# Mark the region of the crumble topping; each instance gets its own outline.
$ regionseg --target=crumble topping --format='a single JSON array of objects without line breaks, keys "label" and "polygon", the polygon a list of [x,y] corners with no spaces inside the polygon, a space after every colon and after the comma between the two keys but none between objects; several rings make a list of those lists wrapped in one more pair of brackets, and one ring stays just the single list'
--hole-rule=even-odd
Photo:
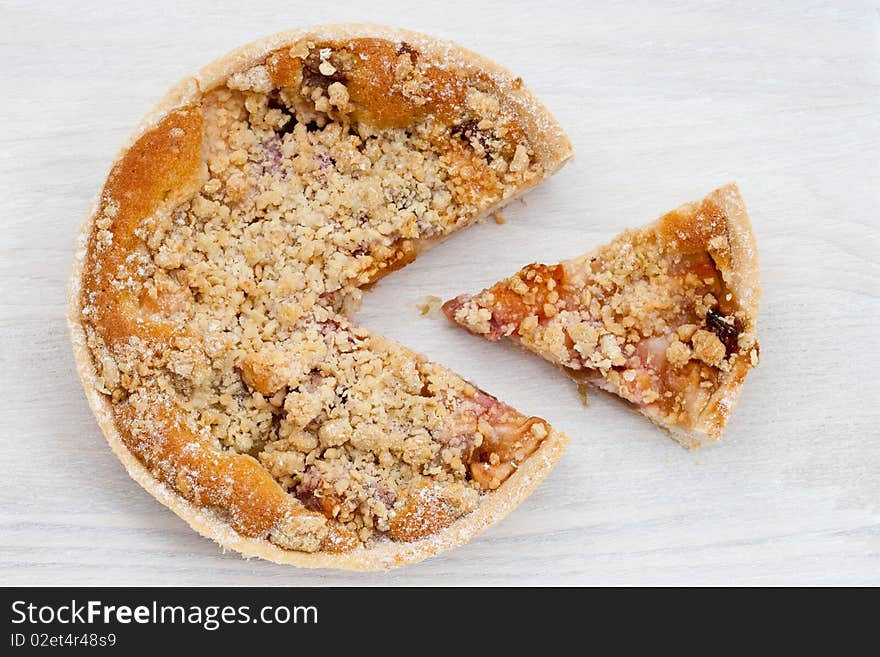
[{"label": "crumble topping", "polygon": [[[198,107],[201,163],[198,188],[140,219],[127,236],[116,218],[116,199],[105,196],[90,246],[92,287],[85,286],[81,310],[103,393],[109,395],[130,439],[126,443],[159,477],[193,502],[212,506],[243,533],[266,536],[284,548],[311,551],[379,539],[414,540],[427,536],[477,507],[480,495],[498,487],[549,433],[542,419],[525,417],[425,358],[352,324],[363,286],[410,262],[421,249],[463,227],[493,206],[547,175],[511,108],[488,76],[461,77],[431,61],[410,45],[373,38],[335,43],[303,42],[269,54],[264,63],[232,75],[225,84],[204,94]],[[214,453],[247,456],[235,465],[261,466],[281,488],[283,499],[273,501],[271,527],[247,520],[248,506],[235,496],[275,495],[250,469],[254,489],[248,494],[210,469]],[[192,131],[175,125],[166,131],[171,141],[192,139]]]}]

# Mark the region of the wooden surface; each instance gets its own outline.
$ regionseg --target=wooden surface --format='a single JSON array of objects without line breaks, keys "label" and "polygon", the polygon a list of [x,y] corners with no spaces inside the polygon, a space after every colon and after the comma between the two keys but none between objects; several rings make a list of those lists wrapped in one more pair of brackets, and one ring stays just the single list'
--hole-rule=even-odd
[{"label": "wooden surface", "polygon": [[[880,11],[869,3],[740,3],[546,2],[328,3],[333,9],[312,10],[308,3],[122,2],[0,2],[0,73],[6,97],[0,125],[0,371],[2,478],[0,489],[0,584],[808,584],[880,584],[880,447],[878,238],[880,231]],[[182,76],[243,42],[290,26],[358,20],[395,24],[448,37],[497,60],[523,76],[569,131],[578,157],[559,176],[504,212],[506,225],[488,223],[463,233],[386,280],[367,298],[359,320],[451,367],[524,411],[545,416],[573,438],[569,451],[547,482],[511,516],[468,545],[421,564],[382,574],[298,570],[221,553],[132,482],[107,447],[89,411],[73,366],[65,320],[65,293],[74,236],[121,143],[166,88]],[[553,261],[577,254],[734,178],[739,182],[753,219],[762,265],[761,366],[752,373],[723,443],[689,454],[614,400],[593,393],[585,409],[574,387],[551,367],[510,347],[486,344],[436,320],[420,318],[416,306],[428,293],[444,297],[479,288],[533,260]]]}]

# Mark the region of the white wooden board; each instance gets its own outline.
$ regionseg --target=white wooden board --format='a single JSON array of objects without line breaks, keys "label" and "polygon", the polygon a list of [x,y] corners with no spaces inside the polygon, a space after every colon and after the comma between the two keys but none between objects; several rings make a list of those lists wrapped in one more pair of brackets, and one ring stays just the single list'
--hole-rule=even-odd
[{"label": "white wooden board", "polygon": [[[880,265],[880,13],[873,3],[714,3],[466,1],[334,3],[245,2],[1,2],[0,7],[0,81],[5,94],[0,127],[0,584],[880,584],[880,344]],[[452,38],[497,60],[523,76],[569,131],[578,157],[560,175],[505,212],[506,225],[488,223],[463,233],[386,280],[367,298],[359,319],[367,325],[422,351],[527,412],[545,416],[573,438],[571,449],[546,483],[506,520],[463,548],[412,567],[375,575],[300,570],[223,554],[134,484],[111,453],[88,410],[73,364],[65,324],[65,293],[74,235],[120,144],[169,84],[219,55],[258,36],[300,25],[351,20],[393,24]],[[510,347],[488,344],[418,315],[417,305],[425,295],[449,296],[481,287],[531,261],[570,257],[734,178],[739,182],[753,219],[762,261],[761,366],[752,373],[723,443],[689,454],[615,401],[594,393],[585,409],[572,385],[549,366]]]}]

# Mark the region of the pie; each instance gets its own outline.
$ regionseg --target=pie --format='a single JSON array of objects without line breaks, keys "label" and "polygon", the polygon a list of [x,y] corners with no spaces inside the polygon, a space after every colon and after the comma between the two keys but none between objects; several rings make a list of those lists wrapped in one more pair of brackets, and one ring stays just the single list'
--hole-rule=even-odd
[{"label": "pie", "polygon": [[330,26],[274,35],[229,54],[173,88],[144,122],[114,164],[94,210],[82,229],[71,288],[70,323],[78,365],[91,405],[110,444],[135,480],[202,534],[244,554],[304,566],[374,569],[415,561],[465,541],[507,513],[550,471],[568,440],[540,418],[524,415],[423,357],[352,322],[363,289],[414,259],[418,253],[492,212],[560,168],[571,156],[571,146],[558,125],[517,76],[453,44],[410,32],[363,26]]},{"label": "pie", "polygon": [[759,349],[755,332],[760,291],[757,253],[749,219],[737,186],[732,183],[713,192],[701,201],[680,206],[644,228],[625,231],[610,243],[582,256],[553,265],[533,264],[476,295],[462,295],[443,304],[445,315],[471,332],[493,341],[506,337],[560,367],[579,383],[588,383],[617,395],[691,449],[718,439],[734,407],[748,371],[758,363]]}]

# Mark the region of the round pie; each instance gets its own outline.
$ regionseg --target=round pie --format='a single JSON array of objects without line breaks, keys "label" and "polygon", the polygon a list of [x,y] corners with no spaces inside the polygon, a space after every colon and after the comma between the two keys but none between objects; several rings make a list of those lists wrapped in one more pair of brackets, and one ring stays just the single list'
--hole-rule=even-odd
[{"label": "round pie", "polygon": [[116,161],[78,244],[70,297],[70,322],[75,353],[89,402],[110,444],[133,478],[200,533],[246,555],[304,566],[374,569],[415,561],[466,541],[510,510],[549,472],[568,440],[541,419],[521,414],[437,364],[352,322],[363,289],[452,233],[484,217],[557,170],[571,155],[570,144],[553,118],[518,79],[496,65],[453,44],[409,32],[365,26],[329,26],[278,34],[234,51],[173,88],[143,123]]}]

